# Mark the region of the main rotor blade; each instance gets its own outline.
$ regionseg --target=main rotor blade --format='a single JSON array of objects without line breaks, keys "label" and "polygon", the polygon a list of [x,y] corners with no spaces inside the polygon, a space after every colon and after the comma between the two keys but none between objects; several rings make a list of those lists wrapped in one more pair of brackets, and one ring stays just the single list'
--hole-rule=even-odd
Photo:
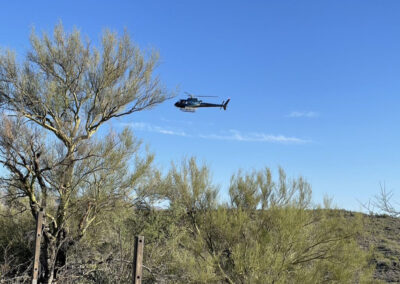
[{"label": "main rotor blade", "polygon": [[196,96],[190,93],[185,91],[184,93],[191,97],[195,97]]},{"label": "main rotor blade", "polygon": [[201,96],[195,95],[185,91],[184,93],[191,97],[219,97],[217,96]]}]

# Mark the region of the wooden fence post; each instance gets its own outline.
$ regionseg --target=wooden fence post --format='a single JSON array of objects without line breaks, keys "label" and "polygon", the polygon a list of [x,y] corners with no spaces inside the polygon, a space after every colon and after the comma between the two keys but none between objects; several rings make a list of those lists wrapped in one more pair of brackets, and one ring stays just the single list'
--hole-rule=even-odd
[{"label": "wooden fence post", "polygon": [[144,240],[144,236],[135,236],[134,258],[133,263],[133,283],[136,284],[141,284],[142,282],[142,268],[143,256]]},{"label": "wooden fence post", "polygon": [[42,228],[44,211],[42,207],[38,213],[37,218],[36,234],[35,239],[35,247],[34,264],[33,269],[32,284],[34,284],[38,283],[38,279],[40,256],[40,248],[42,233]]}]

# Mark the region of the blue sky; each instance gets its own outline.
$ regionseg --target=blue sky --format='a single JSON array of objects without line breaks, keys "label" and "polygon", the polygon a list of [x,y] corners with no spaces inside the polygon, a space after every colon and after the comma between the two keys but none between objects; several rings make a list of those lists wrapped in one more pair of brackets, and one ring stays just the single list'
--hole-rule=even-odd
[{"label": "blue sky", "polygon": [[136,42],[144,49],[156,48],[161,54],[161,64],[157,71],[166,86],[172,90],[179,86],[180,93],[176,99],[185,97],[183,90],[202,95],[220,96],[209,100],[218,102],[231,97],[227,112],[216,109],[202,109],[193,114],[180,112],[173,106],[174,100],[168,101],[152,110],[135,114],[126,119],[115,121],[115,127],[128,123],[156,155],[156,163],[165,169],[174,161],[193,155],[211,167],[215,182],[221,185],[221,197],[225,198],[230,176],[240,168],[248,170],[282,166],[290,177],[302,175],[313,185],[314,201],[319,202],[325,194],[334,198],[334,203],[340,207],[353,210],[361,209],[358,200],[364,202],[378,193],[380,183],[386,183],[388,189],[399,192],[400,138],[399,124],[400,86],[400,1],[344,1],[161,1],[9,1],[2,3],[2,16],[0,20],[0,46],[14,49],[23,55],[29,47],[28,36],[33,25],[39,31],[50,31],[60,19],[67,30],[77,27],[96,44],[103,30],[107,28],[122,33],[125,27]]}]

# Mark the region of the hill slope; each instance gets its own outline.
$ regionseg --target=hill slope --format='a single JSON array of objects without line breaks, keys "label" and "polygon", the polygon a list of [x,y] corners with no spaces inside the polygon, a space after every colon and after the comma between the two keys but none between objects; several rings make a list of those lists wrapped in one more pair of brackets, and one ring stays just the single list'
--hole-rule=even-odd
[{"label": "hill slope", "polygon": [[387,283],[400,283],[400,219],[384,215],[365,215],[364,221],[365,227],[365,235],[361,238],[360,243],[366,249],[374,248],[373,256],[373,260],[375,264],[375,270],[374,277],[384,281]]}]

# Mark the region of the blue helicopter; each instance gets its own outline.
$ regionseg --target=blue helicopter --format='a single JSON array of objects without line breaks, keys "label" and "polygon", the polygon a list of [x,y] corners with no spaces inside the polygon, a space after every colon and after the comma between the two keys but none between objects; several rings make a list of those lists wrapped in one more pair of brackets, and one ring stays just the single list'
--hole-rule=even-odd
[{"label": "blue helicopter", "polygon": [[217,97],[215,96],[196,96],[187,92],[184,92],[190,97],[186,99],[181,99],[174,104],[177,107],[182,111],[187,112],[195,112],[197,108],[204,107],[219,107],[222,109],[226,110],[228,104],[230,100],[231,99],[224,101],[220,104],[206,103],[201,100],[198,99],[198,97]]}]

